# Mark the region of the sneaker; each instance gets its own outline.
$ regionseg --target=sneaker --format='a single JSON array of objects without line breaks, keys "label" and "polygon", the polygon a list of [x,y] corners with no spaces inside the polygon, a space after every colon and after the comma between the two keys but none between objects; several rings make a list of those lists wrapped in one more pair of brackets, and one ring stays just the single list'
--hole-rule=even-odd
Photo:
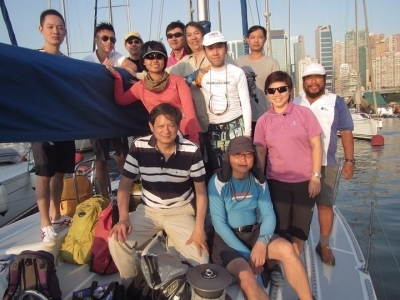
[{"label": "sneaker", "polygon": [[55,232],[53,227],[51,226],[47,226],[42,228],[41,229],[41,237],[43,242],[48,242],[57,240],[56,239],[57,233]]},{"label": "sneaker", "polygon": [[279,264],[280,263],[276,263],[271,269],[269,269],[270,276],[270,280],[273,285],[278,286],[284,286],[285,284],[285,280],[283,275],[282,270]]},{"label": "sneaker", "polygon": [[335,266],[335,258],[330,247],[328,245],[322,246],[321,245],[319,242],[316,248],[316,252],[320,257],[322,262],[326,264],[331,266]]},{"label": "sneaker", "polygon": [[64,215],[60,217],[60,219],[52,221],[51,220],[52,225],[58,228],[65,226],[70,226],[72,222],[72,218],[66,215]]}]

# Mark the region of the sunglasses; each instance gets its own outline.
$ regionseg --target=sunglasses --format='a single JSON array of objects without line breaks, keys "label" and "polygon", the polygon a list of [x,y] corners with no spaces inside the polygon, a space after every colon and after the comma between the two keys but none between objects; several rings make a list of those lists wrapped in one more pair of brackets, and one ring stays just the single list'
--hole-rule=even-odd
[{"label": "sunglasses", "polygon": [[107,42],[108,40],[112,41],[110,42],[114,44],[116,43],[116,38],[114,37],[110,37],[106,35],[104,35],[100,37],[102,41]]},{"label": "sunglasses", "polygon": [[167,38],[170,39],[175,38],[173,37],[178,38],[183,36],[183,33],[182,32],[178,32],[176,33],[171,34],[173,33],[171,33],[167,34]]},{"label": "sunglasses", "polygon": [[127,40],[126,43],[128,43],[130,45],[135,44],[136,45],[140,44],[140,41],[137,39],[133,39],[131,40]]},{"label": "sunglasses", "polygon": [[277,90],[280,94],[288,91],[288,86],[280,86],[282,87],[274,88],[267,88],[266,91],[268,94],[275,94],[275,93]]},{"label": "sunglasses", "polygon": [[149,53],[151,54],[147,54],[144,58],[150,60],[156,60],[154,59],[161,60],[165,58],[165,56],[163,54],[159,53]]},{"label": "sunglasses", "polygon": [[238,159],[240,158],[244,158],[248,159],[252,157],[254,157],[254,153],[250,152],[247,152],[243,153],[237,153],[230,155]]}]

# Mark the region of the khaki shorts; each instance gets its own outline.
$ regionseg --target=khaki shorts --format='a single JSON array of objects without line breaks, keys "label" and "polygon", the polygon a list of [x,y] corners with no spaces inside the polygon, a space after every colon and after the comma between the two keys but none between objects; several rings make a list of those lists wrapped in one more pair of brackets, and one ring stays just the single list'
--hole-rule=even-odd
[{"label": "khaki shorts", "polygon": [[334,192],[334,186],[335,186],[338,169],[338,167],[336,166],[322,166],[321,171],[321,192],[315,198],[317,204],[328,205],[333,205],[335,201]]}]

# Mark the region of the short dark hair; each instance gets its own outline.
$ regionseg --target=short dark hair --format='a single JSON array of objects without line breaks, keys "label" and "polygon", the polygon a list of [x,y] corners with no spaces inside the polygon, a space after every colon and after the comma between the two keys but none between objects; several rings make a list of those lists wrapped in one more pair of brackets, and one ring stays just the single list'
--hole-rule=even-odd
[{"label": "short dark hair", "polygon": [[265,28],[261,26],[257,25],[255,25],[253,26],[248,29],[246,37],[248,38],[252,32],[256,31],[257,30],[262,30],[264,36],[265,38],[267,36],[267,32]]},{"label": "short dark hair", "polygon": [[182,31],[183,33],[185,29],[185,24],[184,24],[179,20],[175,21],[174,21],[167,25],[166,30],[166,36],[168,32],[176,28],[180,28]]},{"label": "short dark hair", "polygon": [[43,11],[40,16],[40,26],[43,26],[46,16],[50,15],[54,15],[58,17],[63,21],[63,23],[65,28],[65,21],[63,16],[56,10],[52,9],[48,9],[48,10]]},{"label": "short dark hair", "polygon": [[204,28],[199,22],[191,21],[192,22],[188,22],[185,26],[184,37],[185,35],[185,52],[188,54],[192,54],[192,51],[189,46],[187,42],[186,35],[186,31],[188,27],[193,27],[199,30],[203,36],[203,38],[206,33]]},{"label": "short dark hair", "polygon": [[95,28],[94,33],[94,37],[96,37],[99,32],[104,30],[108,30],[113,32],[115,36],[115,31],[113,25],[110,23],[104,22],[100,22]]},{"label": "short dark hair", "polygon": [[140,64],[143,69],[147,71],[147,69],[145,65],[143,64],[145,55],[148,51],[150,49],[156,51],[158,51],[164,54],[164,71],[165,69],[168,61],[168,57],[166,49],[163,43],[161,42],[152,40],[147,42],[142,45],[141,50],[142,57],[140,59]]},{"label": "short dark hair", "polygon": [[272,72],[267,78],[265,82],[264,91],[266,91],[272,83],[280,81],[285,82],[285,84],[289,87],[290,91],[291,91],[293,87],[293,83],[290,75],[287,73],[283,71],[274,71],[276,72]]},{"label": "short dark hair", "polygon": [[170,120],[174,122],[179,128],[182,117],[182,112],[176,107],[168,103],[161,103],[153,108],[149,114],[149,120],[150,124],[154,125],[155,121],[158,116],[163,115]]}]

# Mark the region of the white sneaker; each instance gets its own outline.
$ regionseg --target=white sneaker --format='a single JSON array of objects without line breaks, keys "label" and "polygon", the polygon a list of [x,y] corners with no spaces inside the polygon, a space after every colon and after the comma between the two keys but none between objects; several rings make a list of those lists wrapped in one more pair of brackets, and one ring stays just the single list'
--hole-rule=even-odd
[{"label": "white sneaker", "polygon": [[57,233],[55,232],[53,227],[51,226],[47,226],[42,228],[41,229],[41,237],[43,242],[48,242],[57,240],[56,239]]},{"label": "white sneaker", "polygon": [[60,219],[52,221],[51,222],[54,227],[59,228],[65,226],[70,226],[72,222],[72,218],[66,215],[64,215],[60,217]]}]

